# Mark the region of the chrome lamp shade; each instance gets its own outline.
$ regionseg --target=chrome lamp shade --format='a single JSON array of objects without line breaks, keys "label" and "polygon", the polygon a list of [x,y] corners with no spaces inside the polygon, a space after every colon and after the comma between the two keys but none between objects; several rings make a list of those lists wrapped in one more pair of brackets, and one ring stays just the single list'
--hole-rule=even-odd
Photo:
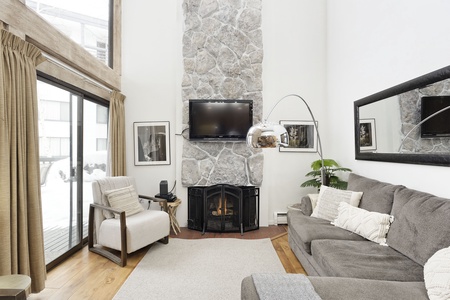
[{"label": "chrome lamp shade", "polygon": [[275,148],[279,146],[286,147],[289,145],[289,137],[285,127],[279,124],[273,123],[263,122],[265,123],[259,123],[255,125],[250,128],[247,134],[247,143],[250,147],[255,148]]}]

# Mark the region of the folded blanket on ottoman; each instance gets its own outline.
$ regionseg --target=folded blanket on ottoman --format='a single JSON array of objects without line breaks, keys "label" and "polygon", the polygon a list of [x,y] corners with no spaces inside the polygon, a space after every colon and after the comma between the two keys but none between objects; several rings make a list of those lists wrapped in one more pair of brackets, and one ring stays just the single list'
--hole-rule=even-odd
[{"label": "folded blanket on ottoman", "polygon": [[320,296],[315,292],[314,288],[307,277],[302,274],[253,274],[252,279],[260,300],[266,300],[280,299],[287,300],[291,299],[302,300],[321,300]]}]

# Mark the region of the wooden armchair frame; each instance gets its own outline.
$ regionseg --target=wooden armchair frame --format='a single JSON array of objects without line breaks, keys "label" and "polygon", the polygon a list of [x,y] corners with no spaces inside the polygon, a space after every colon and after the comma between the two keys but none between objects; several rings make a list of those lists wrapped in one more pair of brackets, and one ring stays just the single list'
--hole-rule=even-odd
[{"label": "wooden armchair frame", "polygon": [[[107,206],[91,203],[89,211],[88,234],[88,247],[90,251],[103,256],[109,259],[122,267],[126,266],[127,262],[127,245],[126,222],[126,218],[125,211],[118,210]],[[120,224],[120,233],[121,245],[120,256],[116,255],[110,251],[105,247],[96,247],[94,244],[94,214],[95,209],[107,210],[113,213],[119,214]],[[141,199],[149,201],[149,206],[152,200],[153,201],[162,203],[162,209],[168,213],[167,200],[143,195],[138,195],[139,199]],[[167,245],[169,241],[169,236],[167,236],[158,241]]]}]

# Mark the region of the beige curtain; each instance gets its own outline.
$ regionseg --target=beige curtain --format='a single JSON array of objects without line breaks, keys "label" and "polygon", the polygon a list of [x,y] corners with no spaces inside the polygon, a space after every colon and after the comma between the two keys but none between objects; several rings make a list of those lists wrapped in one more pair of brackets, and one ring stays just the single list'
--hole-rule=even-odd
[{"label": "beige curtain", "polygon": [[31,292],[38,292],[44,289],[46,274],[43,239],[42,212],[40,193],[40,183],[38,125],[36,66],[45,60],[39,49],[4,30],[0,30],[1,41],[0,50],[0,178],[0,275],[19,274],[26,274],[32,278]]},{"label": "beige curtain", "polygon": [[126,176],[126,151],[125,144],[126,146],[125,133],[125,108],[124,106],[125,96],[116,90],[111,93],[109,115],[109,149],[108,153],[110,160],[108,176]]}]

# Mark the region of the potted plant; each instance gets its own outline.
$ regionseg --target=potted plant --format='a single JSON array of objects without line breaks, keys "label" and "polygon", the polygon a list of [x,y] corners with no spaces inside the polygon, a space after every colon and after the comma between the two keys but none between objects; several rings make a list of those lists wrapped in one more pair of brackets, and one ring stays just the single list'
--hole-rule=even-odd
[{"label": "potted plant", "polygon": [[[331,159],[324,159],[324,164],[326,177],[326,185],[334,188],[341,189],[347,189],[347,182],[340,179],[334,172],[351,172],[351,169],[340,166],[335,160]],[[317,160],[312,162],[311,167],[312,171],[308,172],[305,176],[312,176],[313,178],[302,183],[300,187],[316,187],[319,191],[322,184],[321,179],[321,171],[322,165],[321,160]]]}]

